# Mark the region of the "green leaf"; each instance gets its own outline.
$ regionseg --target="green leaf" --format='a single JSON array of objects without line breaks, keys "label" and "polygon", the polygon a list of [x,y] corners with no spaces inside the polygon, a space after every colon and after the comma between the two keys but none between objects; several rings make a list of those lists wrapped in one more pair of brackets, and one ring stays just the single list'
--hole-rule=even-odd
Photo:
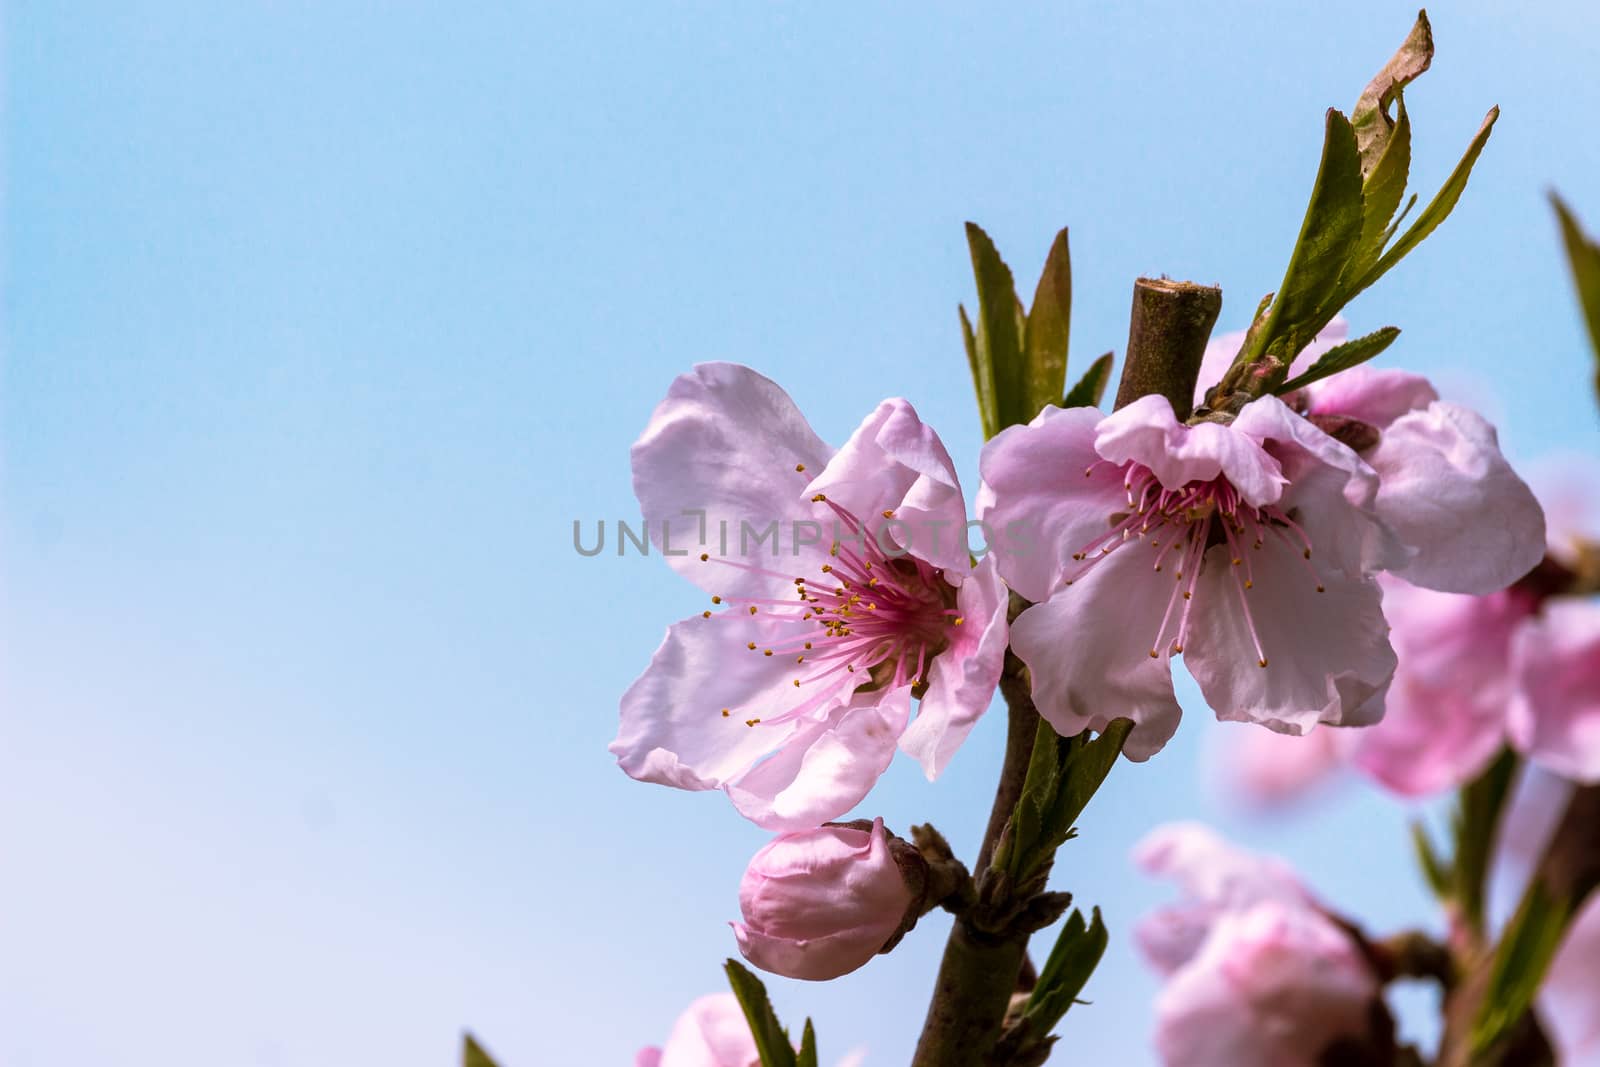
[{"label": "green leaf", "polygon": [[1386,349],[1400,334],[1399,328],[1388,326],[1362,337],[1345,342],[1331,349],[1318,358],[1308,370],[1280,386],[1274,391],[1279,395],[1283,395],[1372,359]]},{"label": "green leaf", "polygon": [[995,409],[993,391],[994,387],[992,367],[988,364],[987,351],[979,352],[973,328],[963,305],[958,305],[958,310],[964,345],[973,379],[983,433],[986,440],[998,432],[998,419]]},{"label": "green leaf", "polygon": [[1120,718],[1110,722],[1100,734],[1075,749],[1062,773],[1063,780],[1050,815],[1051,823],[1058,828],[1063,840],[1109,773],[1116,761],[1134,725],[1132,720]]},{"label": "green leaf", "polygon": [[1398,127],[1388,114],[1389,105],[1399,97],[1402,89],[1428,69],[1434,56],[1431,28],[1425,11],[1420,11],[1413,27],[1399,49],[1364,89],[1351,115],[1351,124],[1361,153],[1363,174],[1371,175],[1389,148],[1391,136]]},{"label": "green leaf", "polygon": [[763,983],[750,971],[732,958],[725,961],[725,971],[751,1029],[758,1053],[761,1067],[797,1067],[797,1058],[786,1031],[780,1023],[772,1007]]},{"label": "green leaf", "polygon": [[1600,245],[1587,238],[1579,227],[1576,220],[1562,200],[1552,192],[1551,199],[1558,217],[1581,308],[1588,328],[1597,363],[1595,386],[1600,397]]},{"label": "green leaf", "polygon": [[1356,254],[1347,264],[1339,283],[1340,291],[1348,291],[1355,281],[1370,271],[1380,257],[1392,233],[1391,223],[1404,195],[1409,170],[1411,129],[1403,98],[1398,98],[1399,117],[1383,152],[1366,176],[1363,187],[1363,227]]},{"label": "green leaf", "polygon": [[1342,295],[1346,301],[1366,289],[1402,259],[1436,229],[1451,213],[1465,188],[1472,169],[1486,144],[1499,113],[1498,106],[1490,109],[1464,155],[1439,191],[1423,210],[1411,227],[1385,252],[1374,266],[1355,281],[1354,287]]},{"label": "green leaf", "polygon": [[1420,866],[1425,879],[1437,899],[1444,901],[1450,897],[1453,875],[1447,864],[1440,858],[1422,822],[1414,819],[1410,825],[1410,833]]},{"label": "green leaf", "polygon": [[1061,401],[1061,406],[1065,408],[1080,407],[1098,407],[1102,400],[1110,379],[1113,362],[1113,354],[1109,352],[1096,359],[1085,373]]},{"label": "green leaf", "polygon": [[478,1042],[471,1033],[465,1033],[463,1037],[462,1060],[463,1067],[497,1067],[497,1063],[490,1055]]},{"label": "green leaf", "polygon": [[1041,1036],[1053,1029],[1077,999],[1102,957],[1108,943],[1108,933],[1103,923],[1100,911],[1097,906],[1092,913],[1092,921],[1086,924],[1081,912],[1075,909],[1061,931],[1023,1011],[1023,1016]]},{"label": "green leaf", "polygon": [[1518,759],[1510,749],[1502,749],[1498,757],[1478,776],[1460,790],[1453,864],[1454,899],[1461,917],[1474,931],[1483,931],[1487,881],[1493,846],[1497,843],[1501,816],[1518,768]]},{"label": "green leaf", "polygon": [[1483,1000],[1473,1028],[1472,1042],[1475,1053],[1489,1049],[1517,1025],[1531,1006],[1572,916],[1571,901],[1554,899],[1536,879],[1529,887],[1506,929],[1496,950],[1488,991]]},{"label": "green leaf", "polygon": [[1326,118],[1324,149],[1307,211],[1279,293],[1261,330],[1241,354],[1240,361],[1251,362],[1270,350],[1286,365],[1339,309],[1338,280],[1358,247],[1363,227],[1361,156],[1349,121],[1335,109],[1329,109]]},{"label": "green leaf", "polygon": [[796,1060],[796,1067],[818,1067],[818,1053],[816,1043],[816,1037],[812,1021],[809,1017],[805,1021],[801,1045]]},{"label": "green leaf", "polygon": [[966,228],[979,301],[979,311],[975,340],[978,364],[987,367],[991,378],[996,430],[1029,421],[1035,413],[1028,410],[1029,394],[1022,348],[1025,320],[1015,290],[1013,276],[985,232],[975,224],[968,222]]},{"label": "green leaf", "polygon": [[1029,420],[1046,406],[1058,402],[1065,386],[1071,311],[1071,271],[1067,229],[1062,229],[1056,236],[1047,257],[1025,324],[1024,351],[1026,364],[1024,372]]}]

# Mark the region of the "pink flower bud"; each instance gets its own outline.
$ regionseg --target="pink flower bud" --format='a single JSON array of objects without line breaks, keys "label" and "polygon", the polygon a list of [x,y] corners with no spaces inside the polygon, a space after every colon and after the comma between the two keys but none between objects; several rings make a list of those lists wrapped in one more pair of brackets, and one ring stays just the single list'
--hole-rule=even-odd
[{"label": "pink flower bud", "polygon": [[918,897],[894,857],[881,818],[868,830],[834,824],[780,835],[754,855],[741,882],[740,899],[744,922],[732,924],[742,954],[756,967],[788,977],[811,980],[833,979],[861,967],[897,935]]}]

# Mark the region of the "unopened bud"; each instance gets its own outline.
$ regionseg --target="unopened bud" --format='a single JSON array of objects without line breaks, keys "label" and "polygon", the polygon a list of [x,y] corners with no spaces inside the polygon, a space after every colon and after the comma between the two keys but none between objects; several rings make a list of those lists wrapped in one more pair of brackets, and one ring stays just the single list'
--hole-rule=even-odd
[{"label": "unopened bud", "polygon": [[851,972],[894,943],[920,912],[927,876],[914,849],[891,837],[879,818],[870,824],[834,824],[778,836],[753,857],[741,881],[740,900],[744,922],[732,924],[742,954],[754,965],[766,971],[797,979],[828,980]]}]

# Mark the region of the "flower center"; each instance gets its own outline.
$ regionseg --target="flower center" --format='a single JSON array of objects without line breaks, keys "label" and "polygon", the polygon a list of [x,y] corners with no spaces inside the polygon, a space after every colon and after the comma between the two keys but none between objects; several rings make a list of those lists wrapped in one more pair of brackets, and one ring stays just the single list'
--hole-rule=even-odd
[{"label": "flower center", "polygon": [[1169,653],[1182,654],[1188,637],[1195,591],[1211,547],[1225,547],[1229,561],[1228,571],[1261,668],[1268,664],[1246,594],[1256,586],[1251,556],[1271,543],[1286,546],[1302,558],[1318,593],[1325,591],[1310,563],[1312,552],[1311,540],[1289,512],[1274,505],[1252,506],[1225,477],[1190,482],[1177,489],[1167,489],[1147,466],[1131,462],[1120,468],[1103,459],[1084,472],[1089,477],[1102,468],[1121,469],[1129,510],[1109,516],[1109,529],[1072,554],[1077,566],[1070,569],[1064,583],[1068,587],[1114,551],[1138,541],[1156,552],[1151,565],[1156,573],[1171,567],[1175,581],[1149,654],[1158,659],[1170,633]]},{"label": "flower center", "polygon": [[[919,699],[927,685],[926,670],[950,642],[951,630],[965,622],[955,607],[955,588],[943,578],[943,571],[890,544],[880,543],[884,529],[873,530],[855,514],[819,493],[810,499],[829,513],[834,534],[827,560],[807,572],[792,574],[702,552],[700,561],[783,580],[793,585],[793,595],[786,598],[712,596],[713,604],[725,606],[722,612],[703,611],[704,617],[747,623],[752,615],[779,625],[766,627],[768,643],[744,642],[745,654],[792,658],[797,669],[791,683],[800,692],[795,703],[772,714],[744,719],[747,726],[788,722],[860,689],[896,688],[909,683]],[[735,716],[737,709],[720,708],[721,717]]]}]

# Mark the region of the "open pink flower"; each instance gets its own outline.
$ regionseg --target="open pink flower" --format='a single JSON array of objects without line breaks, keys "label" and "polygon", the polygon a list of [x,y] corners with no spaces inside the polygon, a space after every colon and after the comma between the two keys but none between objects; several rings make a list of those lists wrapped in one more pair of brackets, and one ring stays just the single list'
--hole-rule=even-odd
[{"label": "open pink flower", "polygon": [[740,901],[744,922],[733,924],[740,951],[751,963],[765,970],[796,979],[829,980],[858,969],[879,953],[900,931],[917,897],[894,856],[881,818],[868,830],[837,824],[782,834],[760,850],[749,864],[741,882]]},{"label": "open pink flower", "polygon": [[965,504],[952,462],[938,437],[903,399],[882,401],[837,453],[817,438],[786,393],[768,379],[741,365],[709,362],[676,379],[632,451],[634,486],[652,537],[672,566],[709,593],[716,607],[672,625],[649,666],[622,698],[620,732],[609,748],[634,778],[689,789],[723,788],[745,816],[770,829],[802,829],[842,815],[864,797],[899,747],[920,761],[930,779],[939,773],[991,702],[1007,644],[1006,593],[990,558],[973,566],[965,543]]},{"label": "open pink flower", "polygon": [[[1545,538],[1543,514],[1532,493],[1501,454],[1495,429],[1475,411],[1441,400],[1431,383],[1420,375],[1362,365],[1328,377],[1284,398],[1316,423],[1345,437],[1379,476],[1379,488],[1373,509],[1406,547],[1405,557],[1392,561],[1387,570],[1419,586],[1449,592],[1484,594],[1506,587],[1537,564]],[[1202,364],[1200,393],[1219,378],[1244,341],[1243,332],[1219,336],[1209,344]],[[1347,337],[1347,323],[1336,317],[1297,358],[1289,374],[1298,375]]]},{"label": "open pink flower", "polygon": [[1379,981],[1353,937],[1319,909],[1285,864],[1234,848],[1198,824],[1177,824],[1157,828],[1136,848],[1135,860],[1150,873],[1174,878],[1187,899],[1146,919],[1135,932],[1141,948],[1167,981],[1156,1003],[1156,1046],[1167,1067],[1316,1067],[1326,1049],[1344,1040],[1362,1044],[1369,1038],[1374,1006],[1381,994]]},{"label": "open pink flower", "polygon": [[1320,722],[1347,724],[1373,722],[1381,715],[1380,695],[1395,666],[1372,573],[1405,551],[1374,512],[1378,477],[1356,454],[1270,396],[1252,402],[1230,423],[1180,424],[1165,397],[1146,396],[1104,419],[1096,410],[1047,408],[1028,425],[1007,429],[988,443],[982,455],[981,515],[995,527],[1013,524],[1032,531],[1041,548],[1032,553],[1007,552],[1000,559],[1001,573],[1017,592],[1035,602],[1013,625],[1012,646],[1032,672],[1034,698],[1042,714],[1064,735],[1104,727],[1111,718],[1129,716],[1137,724],[1124,749],[1134,759],[1148,758],[1170,739],[1180,718],[1168,661],[1178,652],[1219,718],[1259,722],[1282,732],[1302,734]]}]

